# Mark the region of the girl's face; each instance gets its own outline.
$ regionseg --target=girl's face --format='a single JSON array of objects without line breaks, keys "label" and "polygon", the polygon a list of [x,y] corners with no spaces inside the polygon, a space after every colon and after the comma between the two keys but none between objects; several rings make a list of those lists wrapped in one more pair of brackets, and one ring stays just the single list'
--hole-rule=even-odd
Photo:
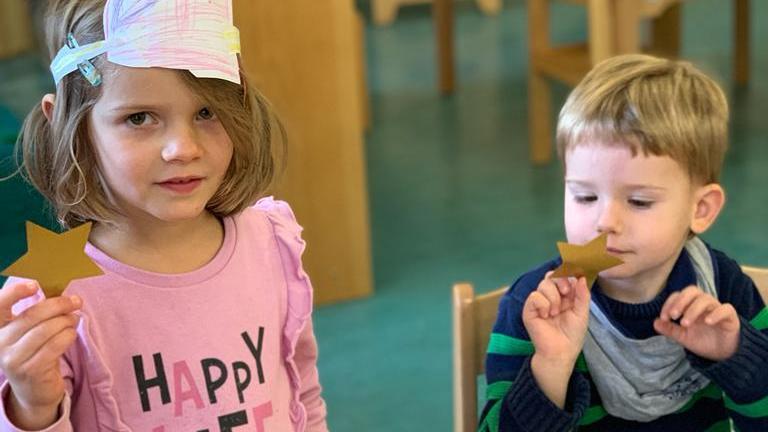
[{"label": "girl's face", "polygon": [[566,152],[565,204],[565,225],[568,242],[582,244],[602,233],[607,233],[607,252],[622,259],[625,263],[600,273],[599,279],[608,283],[612,281],[632,282],[622,285],[635,287],[639,292],[612,294],[625,299],[638,300],[654,296],[655,292],[643,292],[643,282],[664,280],[676,261],[693,221],[696,208],[695,189],[686,173],[676,161],[667,156],[632,155],[629,149],[596,143],[577,146]]},{"label": "girl's face", "polygon": [[114,65],[114,70],[105,74],[101,96],[90,113],[89,131],[102,174],[113,200],[131,223],[175,222],[197,218],[202,215],[208,202],[221,184],[233,154],[233,144],[214,112],[189,89],[174,70],[159,68],[136,68]]}]

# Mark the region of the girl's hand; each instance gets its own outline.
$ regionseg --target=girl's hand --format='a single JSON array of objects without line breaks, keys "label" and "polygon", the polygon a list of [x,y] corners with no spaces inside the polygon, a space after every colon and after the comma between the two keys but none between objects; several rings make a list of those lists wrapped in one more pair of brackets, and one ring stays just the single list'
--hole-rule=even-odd
[{"label": "girl's hand", "polygon": [[63,354],[73,343],[77,335],[76,330],[79,318],[74,312],[80,308],[82,303],[79,297],[60,297],[44,300],[32,306],[18,316],[13,315],[12,306],[19,301],[36,293],[39,285],[31,282],[22,282],[8,285],[0,291],[0,367],[10,384],[11,392],[9,400],[5,401],[9,419],[20,429],[36,430],[43,429],[54,423],[58,417],[58,407],[64,396],[65,384],[60,371],[59,360]]},{"label": "girl's hand", "polygon": [[535,348],[535,355],[550,363],[554,362],[573,365],[582,349],[587,328],[589,313],[590,294],[585,278],[564,278],[550,279],[550,271],[540,283],[536,291],[531,293],[524,304],[522,316],[523,322]]},{"label": "girl's hand", "polygon": [[[663,306],[659,317],[654,322],[654,327],[657,332],[674,340],[690,351],[701,357],[714,361],[724,360],[732,356],[737,350],[740,332],[740,321],[736,311],[731,304],[722,304],[714,297],[705,293],[695,286],[689,286],[682,291],[671,294]],[[679,319],[679,324],[672,321]]]}]

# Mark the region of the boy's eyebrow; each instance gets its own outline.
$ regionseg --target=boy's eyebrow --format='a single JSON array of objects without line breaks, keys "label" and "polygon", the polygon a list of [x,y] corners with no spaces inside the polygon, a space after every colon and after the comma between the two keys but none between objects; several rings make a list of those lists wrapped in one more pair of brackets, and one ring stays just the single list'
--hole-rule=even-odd
[{"label": "boy's eyebrow", "polygon": [[[623,188],[629,190],[642,190],[663,191],[668,188],[661,186],[657,186],[645,184],[629,184],[627,185],[623,185]],[[573,179],[566,179],[565,184],[585,187],[593,186],[593,183],[588,181]]]}]

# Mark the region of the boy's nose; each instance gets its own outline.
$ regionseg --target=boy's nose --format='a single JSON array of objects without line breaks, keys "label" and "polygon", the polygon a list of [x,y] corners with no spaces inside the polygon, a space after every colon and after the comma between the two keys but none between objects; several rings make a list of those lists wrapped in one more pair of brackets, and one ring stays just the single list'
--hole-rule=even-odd
[{"label": "boy's nose", "polygon": [[168,136],[167,144],[163,147],[162,154],[163,159],[167,162],[187,162],[200,157],[202,153],[202,148],[198,138],[194,131],[184,128],[187,130],[178,130]]},{"label": "boy's nose", "polygon": [[608,202],[601,208],[597,223],[597,227],[598,233],[616,233],[620,231],[621,227],[621,207],[618,203],[612,202]]}]

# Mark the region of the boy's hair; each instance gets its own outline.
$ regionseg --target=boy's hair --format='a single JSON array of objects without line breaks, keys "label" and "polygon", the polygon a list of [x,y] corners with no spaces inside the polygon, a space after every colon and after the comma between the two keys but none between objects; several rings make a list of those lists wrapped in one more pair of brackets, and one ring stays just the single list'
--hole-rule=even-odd
[{"label": "boy's hair", "polygon": [[706,184],[718,182],[728,139],[728,104],[722,89],[710,78],[689,63],[636,54],[613,57],[596,65],[570,94],[560,113],[557,129],[557,152],[564,165],[566,151],[574,147],[596,141],[602,144],[629,147],[634,157],[639,151],[645,155],[668,156],[678,162],[694,181]]},{"label": "boy's hair", "polygon": [[[57,86],[52,120],[47,122],[39,103],[29,114],[24,122],[17,146],[17,153],[23,162],[22,173],[52,204],[59,222],[65,227],[72,227],[87,221],[109,223],[121,212],[110,199],[111,195],[101,173],[95,150],[92,145],[88,125],[90,112],[101,95],[101,86],[94,87],[77,71],[65,76]],[[222,183],[206,206],[216,216],[222,217],[238,212],[254,202],[268,191],[283,166],[285,151],[285,132],[267,100],[248,83],[241,69],[242,86],[222,79],[197,78],[188,71],[177,71],[184,83],[207,104],[220,120],[233,144],[233,156]],[[104,40],[103,18],[104,0],[51,0],[45,17],[46,43],[51,60],[64,44],[70,32],[81,45]],[[95,67],[103,72],[109,70],[110,65],[102,55],[92,60]]]}]

